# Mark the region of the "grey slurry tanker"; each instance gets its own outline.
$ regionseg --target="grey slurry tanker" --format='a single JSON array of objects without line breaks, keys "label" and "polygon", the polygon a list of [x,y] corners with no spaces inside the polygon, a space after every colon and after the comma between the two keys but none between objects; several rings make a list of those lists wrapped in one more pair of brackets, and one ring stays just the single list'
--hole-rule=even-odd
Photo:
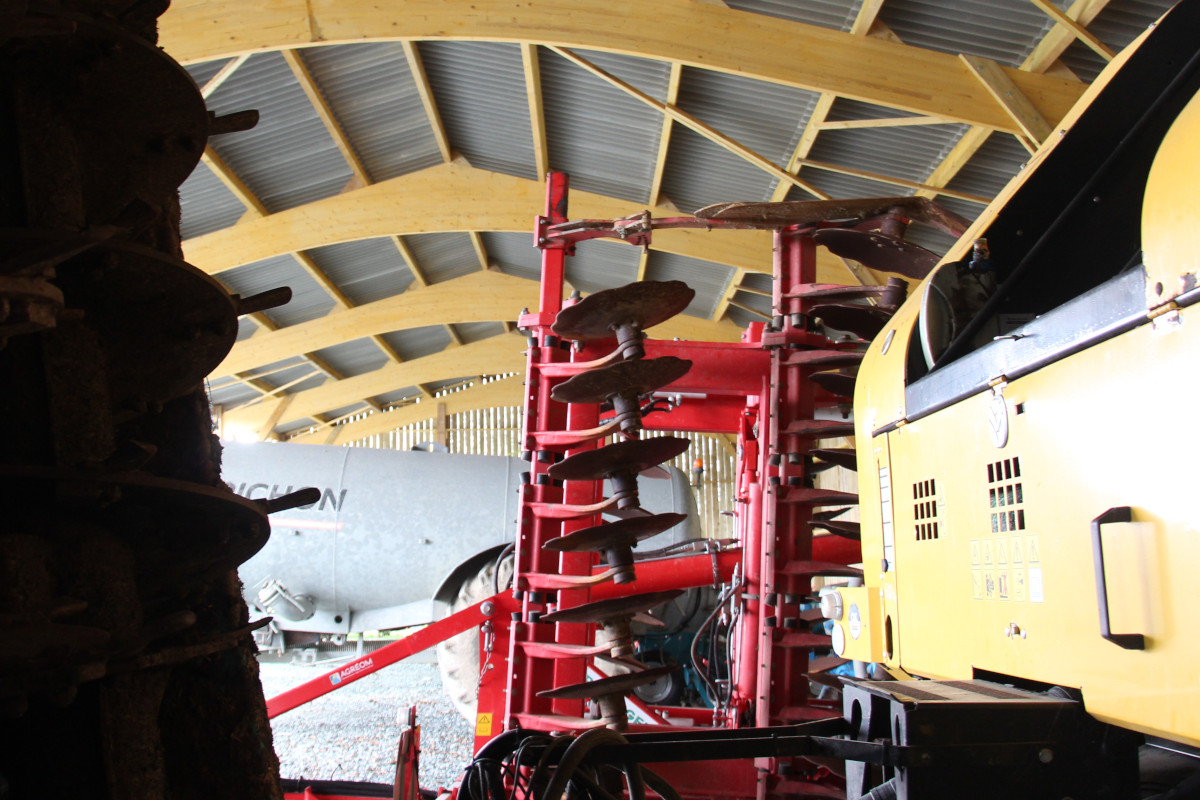
[{"label": "grey slurry tanker", "polygon": [[[271,515],[271,537],[263,549],[238,569],[252,619],[272,616],[274,621],[257,632],[260,649],[277,651],[343,641],[348,634],[397,629],[432,622],[457,607],[494,593],[502,551],[515,540],[521,476],[529,467],[520,458],[279,443],[224,443],[222,479],[238,494],[251,499],[278,497],[309,486],[321,490],[318,502]],[[693,495],[685,475],[672,468],[670,480],[639,480],[643,507],[655,513],[672,511],[689,514],[688,521],[654,539],[651,549],[700,536]]]}]

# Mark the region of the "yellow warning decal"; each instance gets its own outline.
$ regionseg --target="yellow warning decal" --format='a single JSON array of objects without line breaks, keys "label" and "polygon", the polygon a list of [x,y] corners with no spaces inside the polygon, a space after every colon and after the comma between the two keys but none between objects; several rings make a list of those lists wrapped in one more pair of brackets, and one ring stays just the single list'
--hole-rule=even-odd
[{"label": "yellow warning decal", "polygon": [[487,737],[492,735],[493,723],[493,713],[478,713],[475,732],[476,737]]}]

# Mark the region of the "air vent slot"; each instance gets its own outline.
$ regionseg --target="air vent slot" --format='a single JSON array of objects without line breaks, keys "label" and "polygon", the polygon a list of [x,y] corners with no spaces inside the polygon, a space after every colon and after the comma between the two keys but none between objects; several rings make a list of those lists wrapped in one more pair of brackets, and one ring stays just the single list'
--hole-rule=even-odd
[{"label": "air vent slot", "polygon": [[993,533],[1019,532],[1026,530],[1023,485],[1021,478],[1021,468],[1019,456],[990,463],[987,467],[988,477],[989,506],[991,510],[991,529]]},{"label": "air vent slot", "polygon": [[913,484],[913,491],[915,540],[920,541],[927,541],[939,539],[941,531],[941,497],[936,479],[931,478]]}]

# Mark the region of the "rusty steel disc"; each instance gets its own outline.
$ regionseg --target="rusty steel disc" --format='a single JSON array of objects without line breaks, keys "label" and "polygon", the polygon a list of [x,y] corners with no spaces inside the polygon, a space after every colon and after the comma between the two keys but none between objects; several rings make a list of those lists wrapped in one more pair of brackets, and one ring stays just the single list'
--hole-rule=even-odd
[{"label": "rusty steel disc", "polygon": [[692,361],[671,356],[620,362],[610,366],[581,373],[558,385],[552,390],[551,397],[555,400],[568,403],[599,403],[615,395],[634,397],[650,393],[679,379],[692,367]]},{"label": "rusty steel disc", "polygon": [[891,317],[891,313],[876,306],[833,303],[814,306],[809,313],[819,318],[830,328],[841,331],[847,331],[867,340],[873,339],[883,328]]},{"label": "rusty steel disc", "polygon": [[853,397],[856,375],[839,371],[813,373],[809,379],[817,385],[834,394],[845,397]]},{"label": "rusty steel disc", "polygon": [[887,287],[882,285],[868,286],[856,286],[833,284],[808,283],[796,285],[792,291],[781,295],[787,298],[799,298],[837,300],[847,300],[862,299],[879,296],[887,292]]},{"label": "rusty steel disc", "polygon": [[908,217],[925,223],[957,236],[969,226],[969,221],[925,197],[906,196],[898,197],[837,199],[771,202],[735,202],[710,205],[694,212],[695,217],[743,223],[765,227],[779,227],[830,221],[862,220],[886,214],[894,209]]},{"label": "rusty steel disc", "polygon": [[810,451],[810,454],[834,465],[853,470],[857,469],[856,451],[852,448],[820,448]]},{"label": "rusty steel disc", "polygon": [[814,438],[834,438],[842,436],[852,436],[856,433],[853,422],[842,422],[826,419],[805,419],[803,420],[796,420],[788,424],[784,431],[784,435],[793,435]]},{"label": "rusty steel disc", "polygon": [[575,699],[596,698],[613,695],[625,695],[639,686],[654,682],[681,668],[678,664],[674,664],[621,675],[612,676],[600,679],[538,692],[538,696],[553,699]]},{"label": "rusty steel disc", "polygon": [[663,513],[647,517],[634,517],[584,529],[550,540],[543,545],[543,549],[560,552],[584,552],[599,551],[618,546],[631,546],[671,528],[687,519],[687,515],[680,513]]},{"label": "rusty steel disc", "polygon": [[813,235],[814,240],[838,256],[856,261],[873,270],[894,273],[917,279],[923,279],[938,262],[939,256],[931,251],[898,238],[875,231],[865,231],[832,228],[816,231]]},{"label": "rusty steel disc", "polygon": [[[107,360],[111,402],[116,406],[137,402],[164,402],[191,390],[223,360],[237,339],[238,323],[234,302],[227,291],[214,279],[193,266],[160,251],[114,238],[58,266],[56,283],[62,288],[67,307],[84,310],[83,324],[95,330],[101,348],[111,356]],[[188,358],[179,358],[180,342],[188,347]]]},{"label": "rusty steel disc", "polygon": [[568,622],[601,622],[622,617],[628,617],[674,599],[682,595],[683,590],[666,590],[662,591],[608,599],[589,603],[543,615],[540,620],[547,623]]},{"label": "rusty steel disc", "polygon": [[859,522],[852,521],[812,519],[807,523],[810,527],[823,529],[828,531],[833,534],[852,539],[861,539],[861,527]]},{"label": "rusty steel disc", "polygon": [[586,451],[572,456],[550,467],[548,471],[553,480],[597,480],[621,472],[636,474],[674,458],[685,451],[691,443],[687,438],[665,436],[639,440],[633,440],[615,443],[595,450]]},{"label": "rusty steel disc", "polygon": [[[80,202],[85,224],[113,222],[134,200],[156,208],[169,200],[200,161],[209,135],[209,120],[204,98],[187,72],[155,45],[116,27],[75,18],[75,32],[68,36],[32,36],[12,42],[0,60],[11,88],[18,128],[37,138],[41,126],[58,123],[69,126],[74,155],[85,178],[81,186]],[[48,168],[59,155],[53,147],[32,155]]]},{"label": "rusty steel disc", "polygon": [[616,328],[623,325],[632,325],[641,330],[653,327],[682,312],[694,297],[695,292],[682,281],[639,281],[619,287],[594,293],[579,302],[560,311],[552,328],[553,333],[565,338],[587,341],[612,337]]}]

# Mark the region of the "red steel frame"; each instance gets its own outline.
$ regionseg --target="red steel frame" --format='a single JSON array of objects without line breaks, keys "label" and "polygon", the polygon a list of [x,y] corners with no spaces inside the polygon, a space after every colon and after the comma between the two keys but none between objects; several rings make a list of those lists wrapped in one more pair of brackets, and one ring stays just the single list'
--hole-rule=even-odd
[{"label": "red steel frame", "polygon": [[[805,378],[808,367],[787,362],[791,348],[832,348],[826,339],[802,329],[806,301],[792,296],[794,288],[815,282],[815,249],[810,230],[784,230],[776,234],[776,311],[784,318],[778,329],[766,334],[762,325],[752,325],[739,344],[646,340],[646,357],[678,356],[694,362],[688,374],[662,391],[683,397],[676,409],[644,418],[645,429],[737,434],[739,447],[737,530],[741,549],[720,554],[719,571],[722,582],[739,575],[745,600],[737,662],[731,666],[735,697],[727,714],[708,723],[727,727],[762,726],[837,715],[839,711],[810,698],[806,674],[811,650],[829,645],[828,638],[807,633],[787,620],[799,618],[799,598],[809,594],[808,579],[822,571],[821,562],[850,563],[860,559],[856,544],[833,536],[814,539],[807,525],[811,507],[791,496],[804,484],[804,442],[782,432],[780,420],[811,419],[817,407],[838,405],[838,399],[814,388]],[[477,745],[500,731],[494,720],[504,719],[504,726],[566,731],[577,727],[583,701],[547,702],[536,697],[536,690],[583,681],[583,659],[556,660],[549,664],[523,650],[523,642],[588,642],[591,626],[559,623],[557,632],[536,621],[554,595],[538,590],[554,583],[546,576],[591,574],[594,557],[582,554],[553,555],[540,548],[549,539],[600,522],[599,514],[569,521],[545,518],[542,503],[588,504],[601,500],[599,482],[571,482],[555,487],[545,474],[556,455],[536,447],[548,432],[584,430],[600,424],[596,406],[566,406],[549,400],[552,388],[571,373],[565,362],[587,362],[612,350],[613,341],[593,343],[575,352],[558,341],[550,329],[562,305],[566,260],[579,240],[608,236],[647,247],[654,227],[742,227],[693,217],[652,221],[645,215],[622,221],[567,221],[568,178],[562,173],[549,175],[545,214],[537,219],[536,244],[542,252],[542,278],[539,310],[521,315],[520,325],[531,337],[527,363],[525,445],[530,452],[531,479],[522,492],[523,512],[518,537],[515,585],[522,607],[508,635],[508,669],[485,676],[480,695]],[[825,777],[766,760],[658,766],[685,797],[765,797],[776,794],[836,795],[838,787],[815,781]],[[610,584],[559,590],[555,606],[562,609],[607,596],[711,584],[712,570],[708,555],[639,563],[637,581],[618,588]],[[568,450],[567,455],[597,446],[594,442]]]},{"label": "red steel frame", "polygon": [[[615,343],[606,340],[575,350],[550,331],[563,302],[566,262],[577,241],[605,236],[648,247],[654,227],[749,227],[689,217],[651,221],[647,214],[619,221],[567,221],[568,177],[563,173],[548,175],[545,215],[536,218],[536,245],[543,255],[539,310],[522,313],[518,325],[528,332],[524,440],[530,467],[521,490],[521,513],[516,539],[513,593],[503,592],[268,701],[272,717],[369,674],[470,627],[482,626],[476,748],[508,728],[570,731],[581,727],[584,701],[539,699],[537,691],[585,681],[585,659],[548,659],[538,643],[590,644],[591,626],[575,623],[543,624],[538,619],[547,612],[613,596],[712,585],[715,571],[721,582],[740,581],[741,619],[734,635],[736,656],[730,668],[732,702],[722,715],[703,709],[671,709],[671,714],[704,726],[759,727],[839,715],[839,710],[810,696],[807,676],[811,651],[829,646],[828,637],[806,632],[797,608],[812,578],[861,559],[857,544],[835,536],[813,537],[808,525],[812,505],[821,503],[806,486],[804,452],[816,442],[788,427],[792,421],[813,419],[817,410],[847,402],[815,388],[806,378],[813,366],[788,357],[793,351],[844,348],[806,330],[803,286],[816,283],[813,227],[783,229],[775,232],[773,325],[751,324],[738,344],[646,339],[646,357],[678,356],[694,363],[689,373],[662,391],[681,397],[676,408],[644,417],[644,429],[724,433],[737,435],[736,549],[639,563],[635,582],[623,585],[578,583],[598,570],[593,554],[555,553],[541,549],[547,540],[602,522],[599,513],[564,519],[555,510],[563,505],[584,506],[602,501],[600,481],[555,483],[547,472],[557,459],[600,446],[598,441],[555,447],[553,433],[592,429],[601,423],[598,406],[552,402],[551,389],[575,371],[570,365],[607,355]],[[654,765],[684,798],[839,797],[837,779],[805,762],[766,759]]]}]

